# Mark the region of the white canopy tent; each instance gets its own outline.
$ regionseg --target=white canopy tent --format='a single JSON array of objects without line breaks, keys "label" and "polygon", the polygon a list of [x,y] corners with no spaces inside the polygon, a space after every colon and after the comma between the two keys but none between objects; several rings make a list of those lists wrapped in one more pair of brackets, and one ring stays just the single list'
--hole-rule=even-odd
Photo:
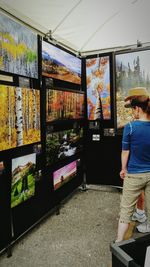
[{"label": "white canopy tent", "polygon": [[150,41],[150,34],[149,29],[150,21],[150,17],[149,13],[150,9],[150,0],[62,0],[21,0],[0,0],[0,5],[2,10],[10,14],[29,25],[44,36],[44,35],[48,36],[53,40],[65,46],[71,50],[82,55],[91,53],[94,51],[99,51],[120,49],[123,47],[136,46],[138,41],[144,46],[148,46]]}]

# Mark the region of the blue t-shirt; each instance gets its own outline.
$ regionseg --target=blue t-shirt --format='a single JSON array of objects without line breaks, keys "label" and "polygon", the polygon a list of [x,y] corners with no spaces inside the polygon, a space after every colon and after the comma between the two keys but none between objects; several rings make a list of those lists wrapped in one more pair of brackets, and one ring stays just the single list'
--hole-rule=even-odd
[{"label": "blue t-shirt", "polygon": [[122,143],[122,150],[130,150],[130,152],[127,169],[128,173],[139,173],[150,172],[150,122],[148,121],[142,121],[139,120],[128,123],[124,128]]}]

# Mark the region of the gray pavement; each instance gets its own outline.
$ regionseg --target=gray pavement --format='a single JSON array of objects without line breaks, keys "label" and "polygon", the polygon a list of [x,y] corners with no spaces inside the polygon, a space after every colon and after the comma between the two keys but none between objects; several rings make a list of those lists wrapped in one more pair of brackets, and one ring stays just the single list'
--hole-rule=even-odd
[{"label": "gray pavement", "polygon": [[53,214],[45,219],[15,244],[12,249],[12,257],[8,258],[7,257],[6,253],[0,256],[0,267],[111,267],[111,260],[110,243],[114,240],[116,236],[120,199],[120,192],[115,188],[107,186],[92,186],[88,185],[87,190],[83,192],[79,187],[68,200],[62,205],[59,215]]}]

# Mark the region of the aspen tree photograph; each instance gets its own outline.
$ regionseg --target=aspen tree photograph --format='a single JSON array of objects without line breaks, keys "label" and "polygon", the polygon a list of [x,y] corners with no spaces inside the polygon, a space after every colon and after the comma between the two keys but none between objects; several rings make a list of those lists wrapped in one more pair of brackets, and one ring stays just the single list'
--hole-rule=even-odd
[{"label": "aspen tree photograph", "polygon": [[32,197],[35,193],[35,178],[36,157],[36,153],[32,153],[34,154],[31,154],[16,158],[12,159],[12,174],[11,193],[11,208],[12,208],[23,202]]},{"label": "aspen tree photograph", "polygon": [[131,109],[126,109],[124,106],[125,102],[124,101],[125,97],[128,95],[128,91],[130,88],[139,87],[146,87],[150,94],[150,50],[146,50],[144,51],[140,51],[128,53],[120,54],[116,55],[116,90],[117,118],[117,128],[119,129],[123,128],[125,124],[132,120],[132,114]]},{"label": "aspen tree photograph", "polygon": [[1,101],[0,112],[1,116],[0,117],[0,151],[38,142],[40,141],[40,91],[35,89],[23,88],[10,86],[0,85],[0,97]]},{"label": "aspen tree photograph", "polygon": [[84,94],[80,93],[66,91],[62,91],[50,89],[47,89],[46,106],[46,121],[48,122],[56,120],[67,119],[82,119],[84,116]]},{"label": "aspen tree photograph", "polygon": [[102,119],[107,120],[111,119],[110,94],[110,63],[109,56],[105,56],[107,57],[103,57],[91,58],[86,60],[86,72],[87,92],[87,115],[89,120],[93,120]]},{"label": "aspen tree photograph", "polygon": [[38,78],[38,61],[37,34],[36,34],[28,28],[21,24],[15,21],[6,15],[4,15],[1,11],[0,14],[0,70],[3,71],[21,75],[33,78]]}]

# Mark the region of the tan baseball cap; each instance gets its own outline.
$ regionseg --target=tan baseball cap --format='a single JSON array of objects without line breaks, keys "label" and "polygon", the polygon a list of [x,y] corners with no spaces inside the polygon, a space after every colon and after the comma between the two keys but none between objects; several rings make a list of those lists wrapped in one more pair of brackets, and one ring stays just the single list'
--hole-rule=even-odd
[{"label": "tan baseball cap", "polygon": [[144,96],[149,97],[150,96],[146,88],[144,87],[135,87],[137,88],[133,88],[129,89],[128,94],[129,95],[125,98],[125,102],[126,101],[130,99],[132,99],[137,96]]}]

